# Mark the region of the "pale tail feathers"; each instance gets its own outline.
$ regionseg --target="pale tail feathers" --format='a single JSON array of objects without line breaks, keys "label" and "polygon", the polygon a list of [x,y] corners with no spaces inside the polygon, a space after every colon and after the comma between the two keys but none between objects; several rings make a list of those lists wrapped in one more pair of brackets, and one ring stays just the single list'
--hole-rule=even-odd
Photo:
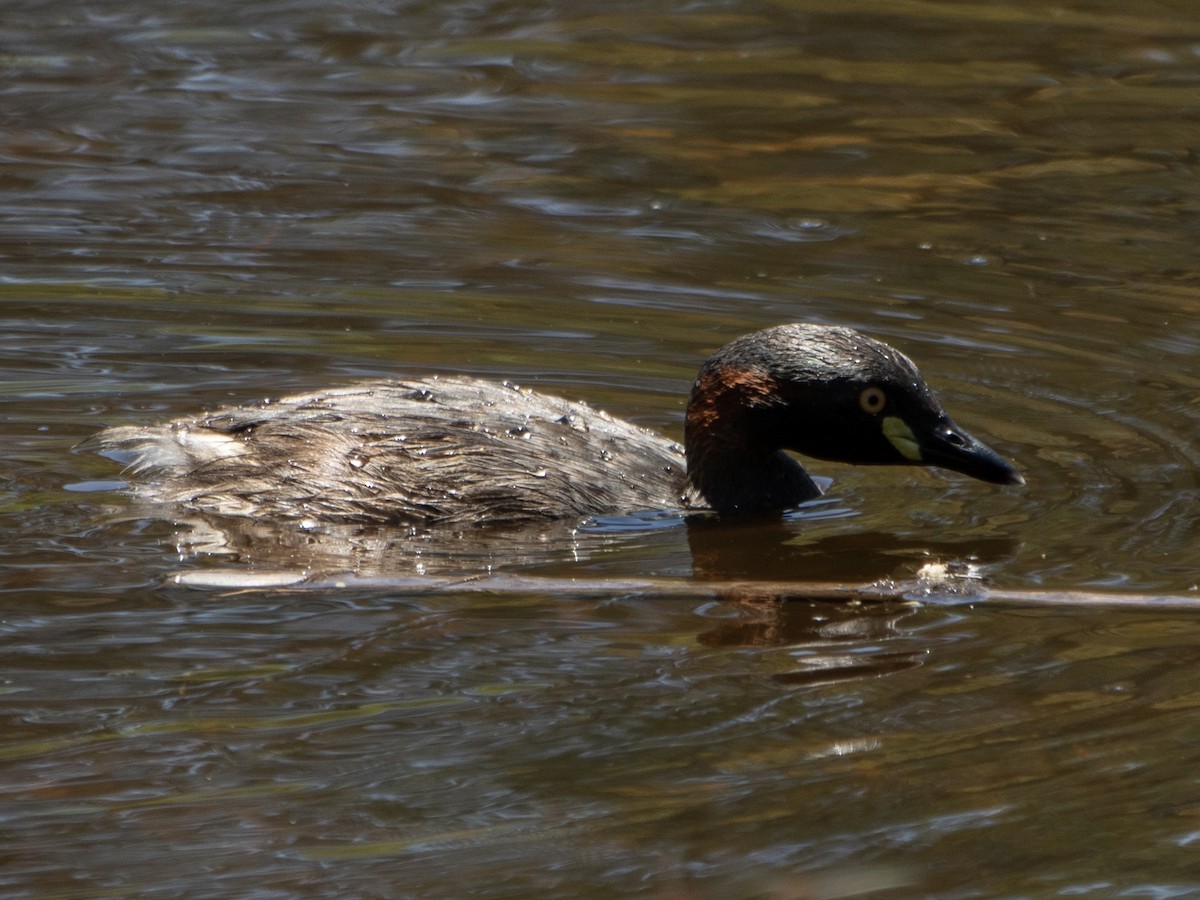
[{"label": "pale tail feathers", "polygon": [[247,446],[236,437],[206,429],[177,424],[156,427],[120,426],[107,429],[85,443],[85,448],[94,449],[126,465],[126,471],[136,474],[159,473],[170,476],[189,472],[207,463],[248,454]]}]

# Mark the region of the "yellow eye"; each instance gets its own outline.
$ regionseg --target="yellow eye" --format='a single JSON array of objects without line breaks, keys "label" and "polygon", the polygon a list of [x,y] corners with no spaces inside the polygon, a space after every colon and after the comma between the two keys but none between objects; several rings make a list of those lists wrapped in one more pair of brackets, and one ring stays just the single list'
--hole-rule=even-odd
[{"label": "yellow eye", "polygon": [[871,386],[864,389],[859,396],[859,404],[862,410],[868,414],[875,415],[881,412],[885,407],[887,403],[887,397],[883,389],[877,386]]}]

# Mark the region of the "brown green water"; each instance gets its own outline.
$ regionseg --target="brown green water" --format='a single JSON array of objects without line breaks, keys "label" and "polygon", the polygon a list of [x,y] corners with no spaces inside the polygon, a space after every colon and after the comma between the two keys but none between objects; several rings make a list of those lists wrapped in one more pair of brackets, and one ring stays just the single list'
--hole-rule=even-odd
[{"label": "brown green water", "polygon": [[[1102,605],[747,603],[713,597],[708,580],[857,582],[910,577],[928,560],[975,559],[998,590],[1193,596],[1200,581],[1200,283],[1194,263],[1200,235],[1200,21],[1190,4],[920,2],[470,3],[51,4],[8,2],[0,39],[0,363],[3,373],[5,477],[0,484],[0,894],[16,897],[489,897],[1200,896],[1200,608],[1138,609]],[[702,357],[733,336],[783,321],[842,322],[913,355],[958,422],[1020,464],[1028,486],[1002,489],[923,470],[810,466],[835,481],[827,499],[778,523],[703,530],[670,516],[604,519],[581,528],[430,539],[398,533],[295,535],[258,523],[233,536],[152,517],[113,489],[115,465],[70,449],[105,424],[134,423],[369,376],[456,371],[507,379],[577,398],[678,437],[684,397]],[[174,578],[345,569],[375,580],[301,591],[195,589]],[[430,593],[388,575],[485,573],[544,578],[555,590]],[[650,577],[697,589],[663,595],[595,585]]]}]

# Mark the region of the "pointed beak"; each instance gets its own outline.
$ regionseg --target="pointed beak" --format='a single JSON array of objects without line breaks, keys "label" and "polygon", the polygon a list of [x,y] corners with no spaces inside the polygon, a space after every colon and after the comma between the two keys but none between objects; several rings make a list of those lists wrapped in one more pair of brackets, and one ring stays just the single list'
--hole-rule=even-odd
[{"label": "pointed beak", "polygon": [[986,482],[1001,484],[1025,484],[1024,479],[1010,463],[993,450],[956,425],[943,413],[932,419],[932,425],[922,424],[919,431],[914,432],[907,422],[897,416],[885,417],[882,423],[883,435],[903,457],[915,464],[939,467],[959,472]]},{"label": "pointed beak", "polygon": [[1012,464],[986,445],[956,425],[949,418],[944,418],[931,429],[915,437],[920,463],[952,470],[989,483],[1021,485],[1026,481]]}]

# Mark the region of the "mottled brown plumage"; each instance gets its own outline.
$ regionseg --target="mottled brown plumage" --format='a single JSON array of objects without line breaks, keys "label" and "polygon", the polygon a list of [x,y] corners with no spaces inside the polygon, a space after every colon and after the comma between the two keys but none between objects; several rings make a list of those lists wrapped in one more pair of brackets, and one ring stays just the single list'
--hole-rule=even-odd
[{"label": "mottled brown plumage", "polygon": [[685,480],[683,449],[654,434],[589,407],[504,384],[451,377],[414,381],[376,381],[281,399],[265,405],[239,407],[151,428],[111,428],[100,437],[106,447],[136,454],[133,470],[159,476],[144,490],[155,498],[215,513],[277,519],[474,524],[506,523],[547,517],[584,516],[601,511],[680,506]]}]

